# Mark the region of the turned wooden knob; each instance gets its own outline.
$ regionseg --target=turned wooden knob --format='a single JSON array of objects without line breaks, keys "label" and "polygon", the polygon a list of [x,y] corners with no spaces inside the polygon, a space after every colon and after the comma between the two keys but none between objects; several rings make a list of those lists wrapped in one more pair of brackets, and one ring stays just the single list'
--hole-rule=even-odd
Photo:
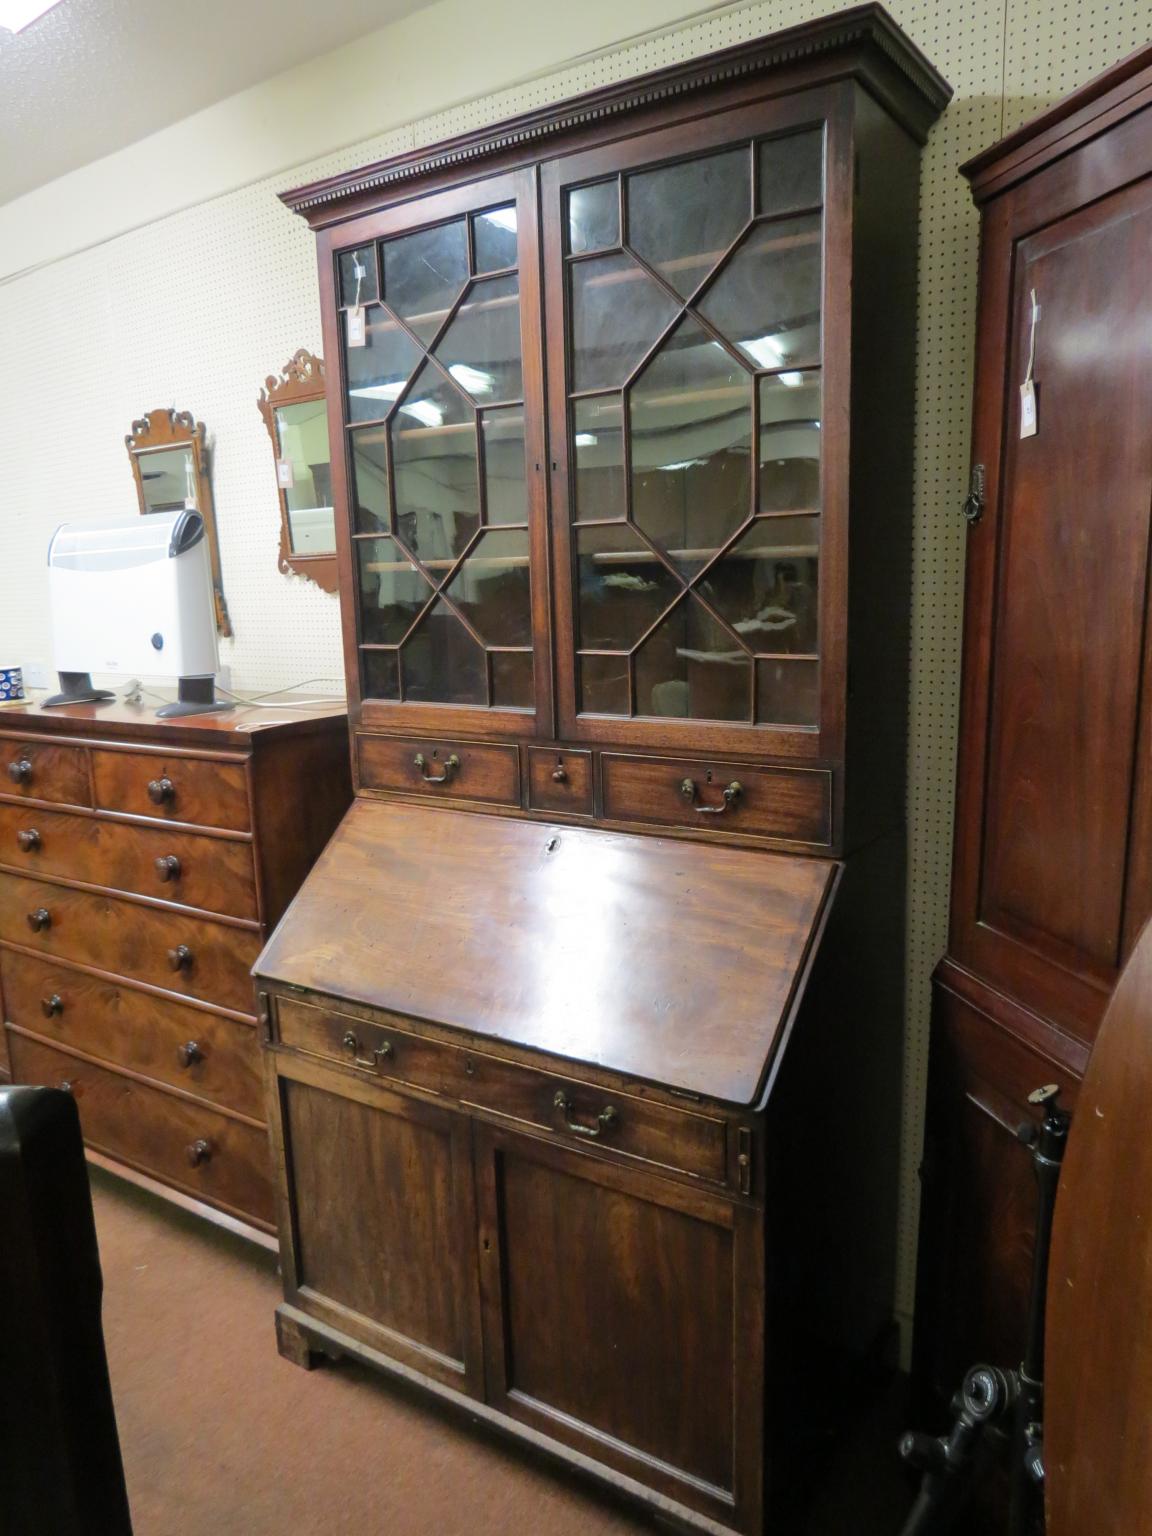
[{"label": "turned wooden knob", "polygon": [[35,932],[45,931],[51,927],[52,921],[51,913],[43,906],[27,913],[27,921],[30,928]]},{"label": "turned wooden knob", "polygon": [[189,1144],[185,1149],[188,1162],[192,1167],[197,1167],[207,1162],[212,1154],[212,1145],[208,1140],[201,1138]]},{"label": "turned wooden knob", "polygon": [[193,962],[193,953],[188,945],[181,944],[173,948],[168,949],[167,954],[168,963],[171,970],[178,972],[189,969]]},{"label": "turned wooden knob", "polygon": [[27,757],[11,761],[6,770],[11,781],[17,784],[26,784],[31,781],[33,774],[33,764]]},{"label": "turned wooden knob", "polygon": [[45,1018],[51,1018],[62,1014],[64,1007],[64,1002],[60,995],[54,993],[41,999],[40,1008]]},{"label": "turned wooden knob", "polygon": [[157,805],[161,805],[172,802],[175,797],[175,786],[169,777],[165,776],[157,779],[150,780],[147,785],[147,793],[150,800]]},{"label": "turned wooden knob", "polygon": [[181,861],[174,853],[156,858],[154,865],[157,876],[162,883],[166,883],[179,879],[181,872]]},{"label": "turned wooden knob", "polygon": [[178,1047],[177,1055],[180,1066],[187,1069],[203,1060],[203,1053],[198,1043],[193,1039]]},{"label": "turned wooden knob", "polygon": [[41,836],[37,829],[25,829],[17,831],[17,840],[19,848],[25,853],[36,851],[41,847]]},{"label": "turned wooden knob", "polygon": [[561,783],[566,783],[569,777],[568,772],[561,763],[553,771],[551,776],[554,782]]}]

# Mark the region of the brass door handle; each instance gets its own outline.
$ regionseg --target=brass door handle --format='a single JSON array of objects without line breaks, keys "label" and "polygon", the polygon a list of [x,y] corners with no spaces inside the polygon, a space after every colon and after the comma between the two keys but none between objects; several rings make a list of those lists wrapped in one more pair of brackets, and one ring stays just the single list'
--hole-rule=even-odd
[{"label": "brass door handle", "polygon": [[553,1100],[554,1107],[561,1112],[565,1126],[570,1132],[588,1139],[596,1139],[616,1129],[619,1123],[619,1115],[616,1109],[610,1105],[605,1106],[597,1116],[595,1124],[589,1125],[575,1119],[575,1106],[564,1090],[557,1090]]},{"label": "brass door handle", "polygon": [[368,1070],[376,1071],[382,1062],[395,1054],[392,1043],[385,1039],[380,1045],[374,1048],[371,1057],[361,1056],[362,1047],[357,1035],[351,1030],[343,1035],[342,1046],[350,1055],[355,1065]]},{"label": "brass door handle", "polygon": [[26,756],[10,762],[7,767],[7,772],[11,781],[17,784],[26,784],[31,781],[33,773],[33,764]]},{"label": "brass door handle", "polygon": [[697,814],[721,815],[732,809],[743,793],[742,784],[736,780],[731,781],[723,790],[721,803],[713,806],[693,803],[698,799],[698,786],[692,778],[684,778],[680,785],[680,794],[687,801],[692,804]]},{"label": "brass door handle", "polygon": [[190,1166],[197,1167],[207,1162],[211,1158],[213,1149],[211,1142],[206,1139],[200,1138],[189,1144],[185,1149],[187,1160]]},{"label": "brass door handle", "polygon": [[193,963],[193,953],[188,945],[181,944],[173,948],[168,949],[167,954],[168,966],[175,972],[189,969]]},{"label": "brass door handle", "polygon": [[37,829],[32,828],[17,831],[17,840],[20,850],[26,853],[37,851],[41,846],[41,836]]},{"label": "brass door handle", "polygon": [[27,913],[27,923],[33,932],[41,932],[49,929],[53,923],[50,911],[42,906]]},{"label": "brass door handle", "polygon": [[429,784],[439,784],[448,782],[459,769],[461,765],[459,756],[453,752],[444,762],[444,771],[438,775],[432,775],[427,772],[428,760],[423,753],[418,752],[413,759],[414,765],[420,773],[425,782]]},{"label": "brass door handle", "polygon": [[174,853],[156,858],[153,865],[158,878],[163,884],[179,879],[182,871],[180,859]]},{"label": "brass door handle", "polygon": [[175,797],[175,787],[172,780],[166,776],[151,780],[147,783],[147,793],[150,800],[157,805],[161,805],[172,802]]},{"label": "brass door handle", "polygon": [[204,1059],[203,1051],[196,1040],[190,1040],[177,1048],[178,1063],[182,1068],[187,1069],[200,1062]]},{"label": "brass door handle", "polygon": [[48,1019],[61,1015],[64,1010],[64,1003],[59,994],[42,997],[40,1005],[43,1016]]}]

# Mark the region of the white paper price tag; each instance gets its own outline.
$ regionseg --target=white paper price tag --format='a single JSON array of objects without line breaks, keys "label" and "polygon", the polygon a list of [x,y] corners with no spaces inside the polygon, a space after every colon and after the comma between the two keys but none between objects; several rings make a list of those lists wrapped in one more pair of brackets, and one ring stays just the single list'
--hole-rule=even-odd
[{"label": "white paper price tag", "polygon": [[366,333],[365,312],[363,306],[357,305],[347,310],[347,347],[362,347],[366,345]]},{"label": "white paper price tag", "polygon": [[1038,430],[1037,405],[1035,387],[1033,382],[1029,381],[1020,386],[1020,437],[1024,438],[1036,435]]},{"label": "white paper price tag", "polygon": [[282,489],[290,489],[294,487],[294,469],[293,462],[288,459],[277,459],[277,476],[278,486]]}]

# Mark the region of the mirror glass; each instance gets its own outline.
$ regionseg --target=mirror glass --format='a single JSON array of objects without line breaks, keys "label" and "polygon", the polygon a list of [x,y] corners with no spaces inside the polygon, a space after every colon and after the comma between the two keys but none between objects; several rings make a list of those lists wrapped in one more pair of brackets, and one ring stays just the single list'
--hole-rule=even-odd
[{"label": "mirror glass", "polygon": [[278,458],[278,478],[285,500],[291,549],[295,554],[313,555],[332,554],[335,550],[335,526],[332,499],[327,415],[324,398],[285,404],[274,409]]},{"label": "mirror glass", "polygon": [[172,447],[138,454],[140,475],[145,511],[150,513],[180,510],[186,506],[197,507],[197,491],[193,455],[190,447]]}]

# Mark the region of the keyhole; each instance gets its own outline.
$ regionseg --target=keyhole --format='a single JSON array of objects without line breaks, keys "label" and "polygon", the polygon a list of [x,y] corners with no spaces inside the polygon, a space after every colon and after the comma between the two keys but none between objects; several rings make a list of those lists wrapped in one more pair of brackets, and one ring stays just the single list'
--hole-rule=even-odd
[{"label": "keyhole", "polygon": [[713,780],[713,774],[711,770],[709,770],[706,775],[706,783],[711,784]]}]

